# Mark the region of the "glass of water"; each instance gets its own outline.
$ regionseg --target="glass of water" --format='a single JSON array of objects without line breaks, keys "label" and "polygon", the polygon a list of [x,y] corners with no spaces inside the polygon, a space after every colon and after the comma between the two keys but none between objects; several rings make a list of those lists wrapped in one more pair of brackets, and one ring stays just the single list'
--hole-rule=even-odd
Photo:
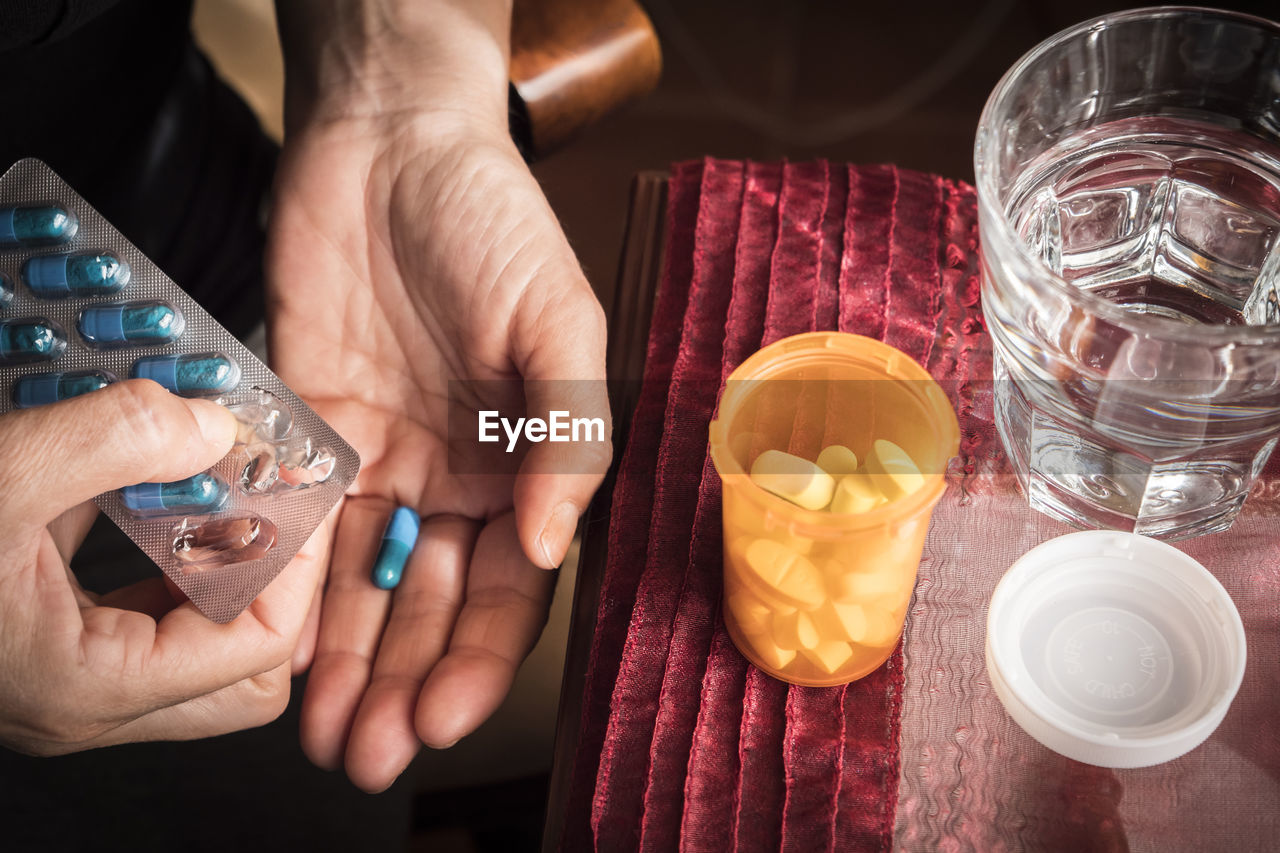
[{"label": "glass of water", "polygon": [[983,266],[982,299],[995,354],[997,424],[1008,455],[1034,508],[1078,526],[1115,528],[1165,538],[1183,538],[1229,527],[1280,436],[1280,25],[1247,16],[1203,9],[1159,8],[1110,15],[1078,25],[1037,46],[1003,77],[985,107],[977,134],[975,156]]}]

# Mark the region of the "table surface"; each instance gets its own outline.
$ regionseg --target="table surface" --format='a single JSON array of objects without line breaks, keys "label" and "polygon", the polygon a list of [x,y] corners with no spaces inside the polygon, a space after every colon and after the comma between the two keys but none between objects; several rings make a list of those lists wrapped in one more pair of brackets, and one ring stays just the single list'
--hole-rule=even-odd
[{"label": "table surface", "polygon": [[[1240,608],[1250,645],[1246,681],[1224,724],[1206,744],[1178,761],[1145,770],[1115,771],[1078,764],[1041,748],[1010,721],[990,690],[982,660],[986,600],[1006,567],[1024,551],[1069,529],[1031,511],[1014,487],[990,422],[989,353],[972,343],[985,339],[976,292],[976,239],[971,190],[961,186],[947,198],[957,225],[972,234],[967,246],[959,230],[945,250],[956,271],[949,285],[957,322],[938,323],[939,338],[968,335],[970,343],[945,341],[972,361],[950,366],[963,375],[951,388],[965,434],[960,466],[949,473],[949,489],[935,513],[903,644],[901,685],[892,722],[897,743],[898,785],[884,787],[893,819],[892,846],[904,849],[1223,849],[1266,849],[1280,830],[1280,705],[1273,697],[1280,686],[1280,545],[1280,477],[1263,478],[1232,531],[1178,544],[1216,573]],[[572,848],[591,812],[571,803],[572,776],[584,718],[584,695],[607,559],[613,489],[639,393],[650,320],[667,250],[668,175],[646,172],[635,180],[610,329],[609,372],[618,446],[613,469],[584,519],[582,555],[567,657],[543,850]],[[850,202],[850,229],[876,224]],[[876,849],[888,843],[840,844],[833,833],[827,849]],[[638,845],[639,830],[618,846]],[[596,836],[601,847],[613,846],[608,836]]]}]

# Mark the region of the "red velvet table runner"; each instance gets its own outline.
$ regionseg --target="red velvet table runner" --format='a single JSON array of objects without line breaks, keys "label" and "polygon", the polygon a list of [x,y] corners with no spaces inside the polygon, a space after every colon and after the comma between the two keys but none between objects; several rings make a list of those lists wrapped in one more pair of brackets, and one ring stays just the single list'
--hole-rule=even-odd
[{"label": "red velvet table runner", "polygon": [[857,167],[817,163],[763,164],[710,160],[674,166],[670,180],[665,267],[651,326],[643,385],[614,492],[607,561],[583,703],[583,715],[561,848],[618,850],[877,850],[892,847],[899,778],[898,736],[903,680],[900,650],[877,672],[844,688],[789,687],[749,666],[732,645],[720,620],[721,568],[720,486],[707,453],[707,430],[723,380],[745,357],[778,338],[811,330],[837,329],[878,338],[908,353],[939,378],[973,376],[973,338],[983,334],[977,299],[973,195],[969,186],[889,166]]}]

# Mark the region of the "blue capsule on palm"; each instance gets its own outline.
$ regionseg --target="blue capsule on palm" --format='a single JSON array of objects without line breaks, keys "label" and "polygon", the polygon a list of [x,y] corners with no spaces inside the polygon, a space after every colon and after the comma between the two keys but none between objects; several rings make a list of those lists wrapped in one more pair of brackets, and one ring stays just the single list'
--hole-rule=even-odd
[{"label": "blue capsule on palm", "polygon": [[54,245],[67,242],[73,238],[78,230],[78,220],[75,214],[58,205],[48,204],[44,205],[17,206],[0,208],[0,248],[9,248]]},{"label": "blue capsule on palm", "polygon": [[86,342],[98,347],[109,347],[133,345],[159,345],[175,340],[181,335],[185,327],[183,315],[175,308],[166,303],[157,301],[140,301],[84,308],[76,322],[81,336]]},{"label": "blue capsule on palm", "polygon": [[183,396],[211,396],[226,393],[234,389],[240,381],[241,371],[239,366],[232,358],[220,353],[203,353],[163,355],[140,358],[133,364],[131,377],[152,379],[170,391]]},{"label": "blue capsule on palm", "polygon": [[401,506],[394,511],[384,532],[379,549],[371,571],[371,579],[374,585],[381,589],[388,590],[394,589],[400,583],[406,563],[416,543],[420,528],[420,517],[412,508]]},{"label": "blue capsule on palm", "polygon": [[191,515],[216,513],[223,508],[229,498],[229,486],[216,475],[206,472],[181,480],[168,483],[144,483],[128,486],[120,490],[121,499],[126,509],[135,516],[144,517],[167,515]]},{"label": "blue capsule on palm", "polygon": [[72,296],[86,296],[109,295],[119,291],[129,282],[131,272],[128,263],[109,253],[73,253],[35,256],[26,261],[22,269],[23,280],[35,295],[44,299],[57,299]]},{"label": "blue capsule on palm", "polygon": [[113,377],[104,371],[90,370],[79,370],[25,375],[16,380],[13,390],[14,405],[19,408],[29,408],[61,401],[102,389],[113,381]]},{"label": "blue capsule on palm", "polygon": [[43,361],[51,361],[59,357],[66,348],[66,341],[61,329],[54,323],[42,317],[0,321],[0,364],[16,364]]}]

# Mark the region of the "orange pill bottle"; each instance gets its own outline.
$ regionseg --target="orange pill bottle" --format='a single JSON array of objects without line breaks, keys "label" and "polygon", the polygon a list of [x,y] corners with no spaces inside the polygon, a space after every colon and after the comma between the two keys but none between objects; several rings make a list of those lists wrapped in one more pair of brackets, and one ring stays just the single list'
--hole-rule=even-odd
[{"label": "orange pill bottle", "polygon": [[[749,661],[783,681],[812,686],[843,684],[871,673],[889,657],[901,636],[933,508],[945,489],[945,467],[958,450],[959,432],[956,416],[944,392],[921,366],[898,350],[873,339],[844,333],[816,332],[779,340],[749,357],[729,377],[710,430],[710,452],[723,486],[724,619],[731,638]],[[759,487],[748,475],[754,459],[766,450],[780,450],[813,461],[825,446],[843,445],[865,460],[877,439],[889,440],[906,451],[925,478],[923,487],[864,513],[837,513],[803,508]]]}]

